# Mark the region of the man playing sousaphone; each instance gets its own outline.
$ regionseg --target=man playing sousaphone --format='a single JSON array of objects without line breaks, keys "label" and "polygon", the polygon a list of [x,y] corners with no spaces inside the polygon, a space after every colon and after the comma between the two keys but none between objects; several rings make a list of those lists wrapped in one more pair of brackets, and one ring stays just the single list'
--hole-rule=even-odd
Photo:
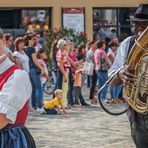
[{"label": "man playing sousaphone", "polygon": [[[132,20],[135,24],[135,35],[131,37],[126,38],[121,44],[118,51],[116,58],[114,63],[109,71],[109,75],[111,76],[115,75],[112,79],[109,84],[115,86],[122,84],[126,86],[130,86],[136,82],[137,80],[137,76],[136,76],[131,64],[124,64],[128,62],[127,61],[129,53],[135,42],[137,45],[137,39],[142,32],[148,27],[148,4],[141,4],[137,10],[133,19]],[[146,114],[139,113],[136,109],[136,112],[131,106],[128,111],[128,115],[131,125],[131,135],[134,141],[137,148],[148,148],[148,112],[144,113]],[[146,100],[144,101],[148,103],[148,99],[147,92],[148,91],[147,84],[147,79],[146,77],[148,77],[146,74],[144,83],[145,95],[141,96],[138,97]],[[146,51],[146,60],[148,56],[147,57],[148,44],[146,49],[141,49]],[[146,42],[148,42],[148,36],[146,36]],[[140,49],[142,45],[138,45],[139,47]],[[133,51],[133,49],[130,54],[131,55]],[[145,73],[147,74],[147,68],[146,71]],[[140,58],[139,56],[139,58],[138,61]]]}]

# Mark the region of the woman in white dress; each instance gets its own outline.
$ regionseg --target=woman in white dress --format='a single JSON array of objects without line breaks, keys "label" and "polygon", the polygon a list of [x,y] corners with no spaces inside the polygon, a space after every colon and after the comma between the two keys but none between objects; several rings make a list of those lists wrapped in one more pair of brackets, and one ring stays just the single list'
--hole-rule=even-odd
[{"label": "woman in white dress", "polygon": [[20,69],[20,67],[13,63],[4,53],[3,32],[0,28],[0,148],[36,148],[36,146],[33,138],[25,125],[26,122],[29,109],[28,106],[29,101],[29,97],[31,96],[32,89],[28,74],[23,70]]},{"label": "woman in white dress", "polygon": [[19,63],[23,70],[25,70],[28,74],[29,72],[29,58],[24,51],[24,39],[22,37],[18,37],[15,41],[16,52],[15,50],[14,55],[14,56],[16,59],[18,63]]}]

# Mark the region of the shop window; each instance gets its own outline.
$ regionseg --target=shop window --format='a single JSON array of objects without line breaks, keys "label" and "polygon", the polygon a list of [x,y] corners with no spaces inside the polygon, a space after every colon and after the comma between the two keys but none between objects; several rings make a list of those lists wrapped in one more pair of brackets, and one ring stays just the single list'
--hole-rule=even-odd
[{"label": "shop window", "polygon": [[101,39],[106,40],[104,39],[109,38],[111,39],[116,36],[122,39],[122,40],[126,37],[132,34],[133,30],[132,25],[130,21],[127,21],[132,17],[133,17],[135,10],[135,8],[112,8],[114,9],[108,8],[105,9],[101,8],[94,8],[93,11],[93,36],[95,40]]},{"label": "shop window", "polygon": [[96,21],[99,25],[104,26],[109,26],[116,25],[117,21],[117,16],[116,18],[117,14],[116,9],[94,9],[94,14],[93,12],[94,16],[94,21]]},{"label": "shop window", "polygon": [[42,30],[40,29],[49,30],[47,29],[51,27],[50,24],[50,11],[46,9],[37,9],[33,10],[29,9],[23,9],[22,12],[22,28],[25,28],[31,30]]}]

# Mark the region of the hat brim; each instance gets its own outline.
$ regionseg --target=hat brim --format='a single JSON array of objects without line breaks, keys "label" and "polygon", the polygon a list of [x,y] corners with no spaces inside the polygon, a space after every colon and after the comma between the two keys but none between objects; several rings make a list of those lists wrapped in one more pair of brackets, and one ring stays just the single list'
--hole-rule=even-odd
[{"label": "hat brim", "polygon": [[132,18],[126,21],[137,22],[148,22],[148,19],[135,18]]}]

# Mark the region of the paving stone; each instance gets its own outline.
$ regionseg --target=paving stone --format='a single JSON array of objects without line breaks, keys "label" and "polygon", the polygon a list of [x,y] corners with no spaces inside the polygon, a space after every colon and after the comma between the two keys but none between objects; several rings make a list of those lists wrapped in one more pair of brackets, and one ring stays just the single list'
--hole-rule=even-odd
[{"label": "paving stone", "polygon": [[[36,142],[37,148],[135,148],[135,147],[130,135],[130,129],[128,120],[126,114],[119,116],[113,116],[109,115],[103,111],[99,105],[97,106],[82,108],[75,108],[68,110],[68,115],[40,115],[36,113],[32,112],[29,113],[29,116],[27,124]],[[88,94],[84,94],[85,98],[87,99]]]},{"label": "paving stone", "polygon": [[85,148],[119,148],[117,147],[124,148],[134,148],[134,145],[131,139],[130,134],[129,122],[128,121],[126,115],[116,116],[111,116],[102,111],[100,107],[91,107],[93,108],[74,109],[68,110],[68,115],[57,115],[53,116],[47,115],[39,115],[36,113],[30,113],[29,116],[27,124],[33,136],[34,137],[38,148],[80,148],[78,147]]}]

